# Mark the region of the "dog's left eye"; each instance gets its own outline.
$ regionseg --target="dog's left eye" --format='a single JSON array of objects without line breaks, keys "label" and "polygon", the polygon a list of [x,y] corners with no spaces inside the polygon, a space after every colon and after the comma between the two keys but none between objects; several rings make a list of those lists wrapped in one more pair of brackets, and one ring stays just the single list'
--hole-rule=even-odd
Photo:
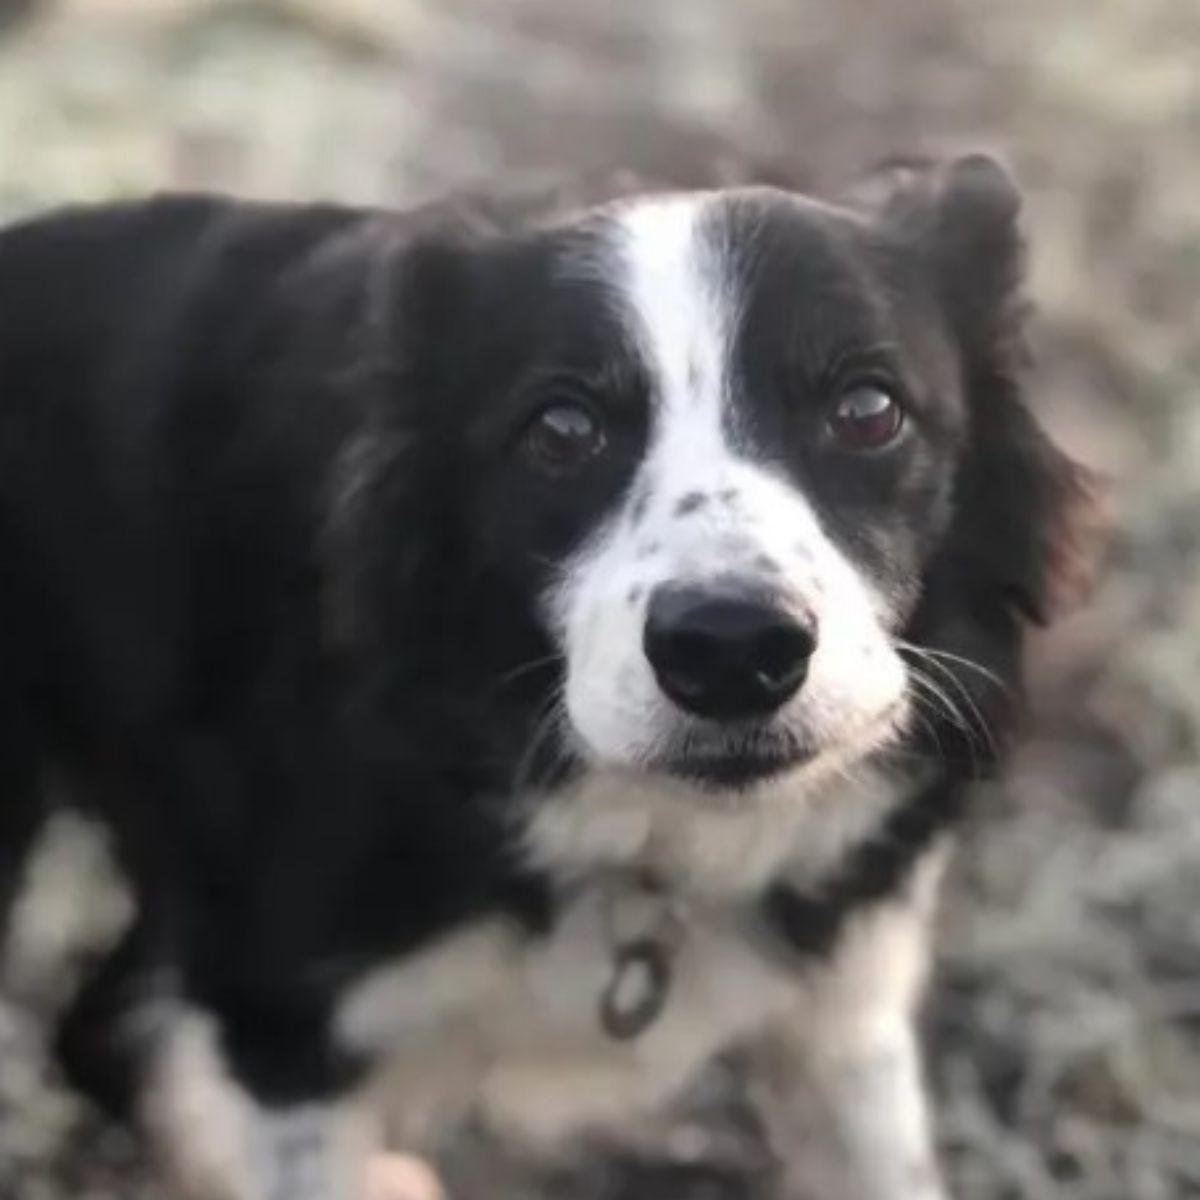
[{"label": "dog's left eye", "polygon": [[828,419],[829,432],[836,445],[843,449],[854,451],[864,451],[880,449],[892,443],[899,435],[904,425],[904,410],[896,398],[882,386],[875,384],[862,384],[849,389],[837,400]]},{"label": "dog's left eye", "polygon": [[528,460],[548,474],[562,475],[579,469],[602,452],[606,444],[604,430],[595,415],[586,407],[578,403],[559,401],[543,407],[526,426],[522,438],[522,450]]}]

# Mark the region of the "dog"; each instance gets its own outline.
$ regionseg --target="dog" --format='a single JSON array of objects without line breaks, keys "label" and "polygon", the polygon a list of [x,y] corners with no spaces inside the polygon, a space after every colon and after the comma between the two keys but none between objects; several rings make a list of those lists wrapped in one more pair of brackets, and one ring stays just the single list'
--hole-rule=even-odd
[{"label": "dog", "polygon": [[0,233],[0,770],[0,893],[12,896],[24,853],[57,795],[105,823],[137,903],[134,924],[85,984],[57,1035],[63,1067],[77,1086],[142,1127],[184,1195],[227,1200],[343,1200],[356,1195],[374,1131],[370,1099],[388,1088],[414,1145],[468,1113],[543,1153],[655,1111],[724,1048],[767,1046],[780,1130],[817,1112],[828,1131],[804,1169],[825,1194],[891,1200],[941,1196],[913,1031],[941,862],[970,781],[994,766],[1017,722],[1024,635],[1067,609],[1085,584],[1095,487],[1040,429],[1026,398],[1019,191],[988,156],[899,164],[840,202],[760,186],[691,193],[633,189],[592,206],[431,205],[408,213],[172,195],[38,215]]}]

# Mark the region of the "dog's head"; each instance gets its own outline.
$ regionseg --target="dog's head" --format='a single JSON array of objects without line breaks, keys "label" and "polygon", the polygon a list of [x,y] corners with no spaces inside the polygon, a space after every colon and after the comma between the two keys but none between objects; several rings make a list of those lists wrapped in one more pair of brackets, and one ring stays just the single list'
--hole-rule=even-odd
[{"label": "dog's head", "polygon": [[[498,753],[513,774],[528,770],[539,749],[579,767],[683,778],[711,789],[747,790],[780,775],[824,774],[888,746],[921,722],[988,721],[988,677],[1011,675],[1024,619],[1046,620],[1063,600],[1085,496],[1080,474],[1043,436],[1020,397],[1018,196],[1006,173],[978,156],[906,170],[845,208],[770,189],[633,196],[536,229],[429,238],[406,253],[397,321],[408,341],[391,418],[398,457],[385,471],[395,489],[425,488],[422,522],[436,529],[438,546],[421,555],[413,519],[397,511],[391,538],[412,540],[390,603],[417,630],[446,678],[468,681],[507,742]],[[418,621],[399,591],[420,592],[426,611]]]}]

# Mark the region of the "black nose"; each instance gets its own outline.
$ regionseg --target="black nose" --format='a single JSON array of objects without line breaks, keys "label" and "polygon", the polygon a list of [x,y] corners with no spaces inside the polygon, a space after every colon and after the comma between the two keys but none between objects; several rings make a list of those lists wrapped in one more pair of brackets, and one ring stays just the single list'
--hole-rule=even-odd
[{"label": "black nose", "polygon": [[644,651],[662,690],[680,707],[701,717],[724,720],[762,716],[775,710],[793,696],[803,682],[815,643],[815,629],[762,595],[730,585],[666,586],[659,587],[651,596],[644,632]]}]

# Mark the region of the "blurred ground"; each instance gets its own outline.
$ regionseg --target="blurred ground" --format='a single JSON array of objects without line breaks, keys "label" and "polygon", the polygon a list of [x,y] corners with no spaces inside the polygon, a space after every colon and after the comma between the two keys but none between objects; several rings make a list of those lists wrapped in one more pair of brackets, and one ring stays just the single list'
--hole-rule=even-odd
[{"label": "blurred ground", "polygon": [[[671,174],[730,169],[745,156],[798,163],[815,180],[842,180],[880,153],[959,141],[1002,149],[1027,186],[1040,326],[1042,392],[1051,421],[1078,454],[1115,474],[1119,530],[1111,571],[1093,607],[1034,653],[1040,723],[1007,786],[983,793],[946,909],[947,947],[930,1016],[932,1069],[940,1092],[942,1137],[958,1196],[978,1200],[1164,1200],[1200,1196],[1200,290],[1200,9],[1184,0],[912,0],[329,0],[205,3],[201,0],[0,0],[0,218],[63,199],[101,197],[161,186],[213,186],[246,193],[405,201],[465,182],[621,165]],[[23,1200],[133,1200],[151,1195],[124,1140],[90,1120],[44,1076],[37,1013],[58,996],[57,949],[114,916],[84,886],[88,845],[68,836],[45,864],[11,977],[19,1003],[0,1009],[0,1196]],[[770,1168],[740,1124],[702,1133],[685,1120],[653,1144],[681,1166],[637,1193],[723,1197],[724,1166],[759,1196]],[[467,1177],[487,1171],[490,1197],[521,1193],[474,1147],[457,1161]],[[584,1174],[558,1195],[596,1195],[612,1182],[612,1170]]]}]

